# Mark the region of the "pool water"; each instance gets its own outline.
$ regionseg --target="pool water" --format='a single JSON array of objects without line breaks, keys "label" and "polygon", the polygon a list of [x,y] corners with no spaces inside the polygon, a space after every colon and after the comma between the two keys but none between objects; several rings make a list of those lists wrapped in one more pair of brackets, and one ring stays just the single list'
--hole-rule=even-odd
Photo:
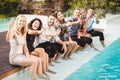
[{"label": "pool water", "polygon": [[64,79],[67,80],[120,80],[120,38],[118,39],[111,44],[111,45],[106,48],[101,52],[90,60],[90,61],[86,63],[81,67],[73,73]]},{"label": "pool water", "polygon": [[0,19],[0,32],[7,31],[9,27],[8,24],[10,20],[13,20],[14,21],[16,17],[12,17],[10,18]]},{"label": "pool water", "polygon": [[2,32],[8,30],[8,24],[10,19],[9,18],[5,18],[7,19],[0,20],[0,32]]}]

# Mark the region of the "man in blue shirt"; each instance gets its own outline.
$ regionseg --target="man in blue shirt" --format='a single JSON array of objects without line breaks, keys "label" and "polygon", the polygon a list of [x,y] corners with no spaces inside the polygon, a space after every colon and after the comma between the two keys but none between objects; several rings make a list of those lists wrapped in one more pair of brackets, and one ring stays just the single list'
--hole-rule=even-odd
[{"label": "man in blue shirt", "polygon": [[68,21],[73,22],[72,26],[70,27],[68,32],[72,39],[73,40],[77,42],[80,47],[82,47],[82,49],[88,46],[86,45],[90,45],[92,43],[92,39],[88,37],[82,36],[79,38],[77,37],[78,35],[77,36],[79,25],[81,25],[80,14],[80,10],[79,9],[75,9],[73,13],[73,16],[68,19]]},{"label": "man in blue shirt", "polygon": [[101,45],[104,47],[105,47],[104,41],[104,37],[103,32],[98,31],[93,29],[93,24],[94,22],[99,23],[99,19],[98,21],[97,17],[94,16],[94,10],[90,8],[88,11],[87,16],[88,21],[86,29],[87,34],[88,33],[92,35],[90,36],[99,36]]}]

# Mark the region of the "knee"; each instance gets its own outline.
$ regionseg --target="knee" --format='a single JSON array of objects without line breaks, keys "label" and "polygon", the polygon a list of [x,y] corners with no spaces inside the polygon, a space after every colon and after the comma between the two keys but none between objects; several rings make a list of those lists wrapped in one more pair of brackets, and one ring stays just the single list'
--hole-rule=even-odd
[{"label": "knee", "polygon": [[47,53],[44,54],[46,55],[44,56],[49,57]]},{"label": "knee", "polygon": [[37,59],[32,59],[31,63],[32,61],[32,65],[38,65],[38,63]]},{"label": "knee", "polygon": [[38,58],[37,61],[38,64],[41,64],[43,60],[44,59]]},{"label": "knee", "polygon": [[41,52],[45,52],[44,48],[36,48],[35,51],[39,52],[43,51]]},{"label": "knee", "polygon": [[76,46],[77,46],[77,42],[73,42],[73,45]]},{"label": "knee", "polygon": [[70,42],[67,46],[69,47],[67,48],[70,48],[74,45],[71,43]]},{"label": "knee", "polygon": [[41,52],[45,52],[44,48],[40,48],[40,50]]}]

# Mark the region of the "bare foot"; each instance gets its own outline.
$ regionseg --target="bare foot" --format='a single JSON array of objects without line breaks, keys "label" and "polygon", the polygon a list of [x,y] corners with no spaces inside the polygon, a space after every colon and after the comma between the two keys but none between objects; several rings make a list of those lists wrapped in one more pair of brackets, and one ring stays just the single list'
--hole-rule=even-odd
[{"label": "bare foot", "polygon": [[49,69],[47,71],[50,73],[55,74],[58,73]]},{"label": "bare foot", "polygon": [[64,60],[68,60],[68,58],[64,57],[61,58]]},{"label": "bare foot", "polygon": [[50,80],[49,77],[46,77],[42,75],[43,76],[39,76],[40,79],[45,80]]},{"label": "bare foot", "polygon": [[48,65],[53,66],[55,65],[51,63]]},{"label": "bare foot", "polygon": [[31,78],[30,80],[35,80],[35,78]]},{"label": "bare foot", "polygon": [[73,60],[73,58],[69,57],[67,58]]},{"label": "bare foot", "polygon": [[59,61],[55,60],[52,62],[57,63],[62,63]]},{"label": "bare foot", "polygon": [[46,73],[43,74],[47,77],[48,77],[50,76]]},{"label": "bare foot", "polygon": [[94,48],[95,50],[100,52],[100,50],[96,48]]}]

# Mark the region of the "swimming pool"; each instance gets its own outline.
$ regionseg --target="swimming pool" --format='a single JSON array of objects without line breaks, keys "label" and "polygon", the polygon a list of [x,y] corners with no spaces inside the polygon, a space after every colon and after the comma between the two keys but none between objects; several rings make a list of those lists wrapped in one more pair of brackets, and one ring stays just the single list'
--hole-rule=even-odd
[{"label": "swimming pool", "polygon": [[[72,55],[73,60],[68,60],[68,61],[61,59],[60,58],[61,63],[60,64],[56,63],[52,63],[56,65],[54,66],[49,66],[50,69],[55,71],[58,73],[56,74],[52,74],[48,73],[49,77],[50,75],[50,80],[91,80],[89,77],[89,76],[96,75],[94,74],[98,75],[98,73],[94,73],[94,71],[95,70],[97,69],[94,69],[93,70],[93,72],[89,72],[90,71],[88,70],[92,70],[91,68],[93,68],[95,66],[97,67],[99,65],[96,65],[93,66],[94,63],[96,64],[97,62],[93,61],[95,62],[91,62],[92,58],[96,58],[94,56],[99,54],[99,52],[92,50],[89,46],[86,50],[78,52]],[[120,17],[119,15],[117,20],[116,17],[111,20],[111,22],[108,22],[105,20],[107,19],[102,19],[100,23],[96,26],[104,29],[104,30],[106,45],[106,46],[110,46],[109,45],[120,37],[120,25],[119,27],[120,23],[119,24],[120,20]],[[29,75],[29,73],[27,69],[26,71],[22,72],[22,71],[11,75],[1,80],[29,80],[30,80]],[[101,50],[103,50],[103,49],[99,43],[99,41],[97,37],[94,38],[95,46]],[[41,16],[29,15],[25,16],[27,17],[27,21],[29,22],[32,18],[37,17],[41,19],[46,19]],[[98,79],[97,80],[116,80],[115,78],[111,79],[105,79],[101,77],[105,77],[103,76],[108,74],[106,73],[103,75],[99,75],[102,76]],[[76,76],[78,77],[76,77],[71,76],[75,74],[71,74],[74,72],[76,72],[74,71],[78,72]],[[103,66],[102,64],[102,67],[106,67],[107,69],[108,64],[104,64]],[[84,67],[81,65],[86,65],[86,67],[82,68]],[[97,79],[93,78],[91,79],[94,80],[95,80]],[[43,20],[43,22],[48,22],[44,20]],[[87,78],[82,78],[84,77],[86,77],[87,75]],[[107,55],[108,54],[102,56],[102,57]],[[99,59],[101,62],[103,61]],[[115,68],[118,69],[119,72],[119,68]],[[88,71],[88,74],[87,72],[86,72],[84,71]],[[39,80],[38,77],[37,80]],[[79,68],[81,67],[82,69]],[[100,70],[102,71],[101,68]],[[80,72],[78,71],[81,70]],[[120,79],[116,79],[119,80],[120,80]],[[106,21],[107,23],[106,25]],[[85,76],[84,75],[85,73]],[[72,77],[69,77],[70,76]]]},{"label": "swimming pool", "polygon": [[94,57],[88,62],[81,67],[73,73],[66,78],[64,79],[67,80],[120,80],[120,38],[115,41],[109,46],[100,53]]},{"label": "swimming pool", "polygon": [[[16,17],[12,17],[10,18],[0,19],[0,32],[7,31],[8,29],[8,24],[10,20],[11,19],[15,20]],[[37,18],[41,19],[44,26],[46,26],[46,21],[47,23],[46,19],[47,21],[47,16],[39,15],[40,16],[36,15],[25,15],[27,20],[27,23],[29,23],[32,19]]]},{"label": "swimming pool", "polygon": [[10,18],[8,18],[0,20],[0,32],[2,32],[8,30],[8,25]]}]

